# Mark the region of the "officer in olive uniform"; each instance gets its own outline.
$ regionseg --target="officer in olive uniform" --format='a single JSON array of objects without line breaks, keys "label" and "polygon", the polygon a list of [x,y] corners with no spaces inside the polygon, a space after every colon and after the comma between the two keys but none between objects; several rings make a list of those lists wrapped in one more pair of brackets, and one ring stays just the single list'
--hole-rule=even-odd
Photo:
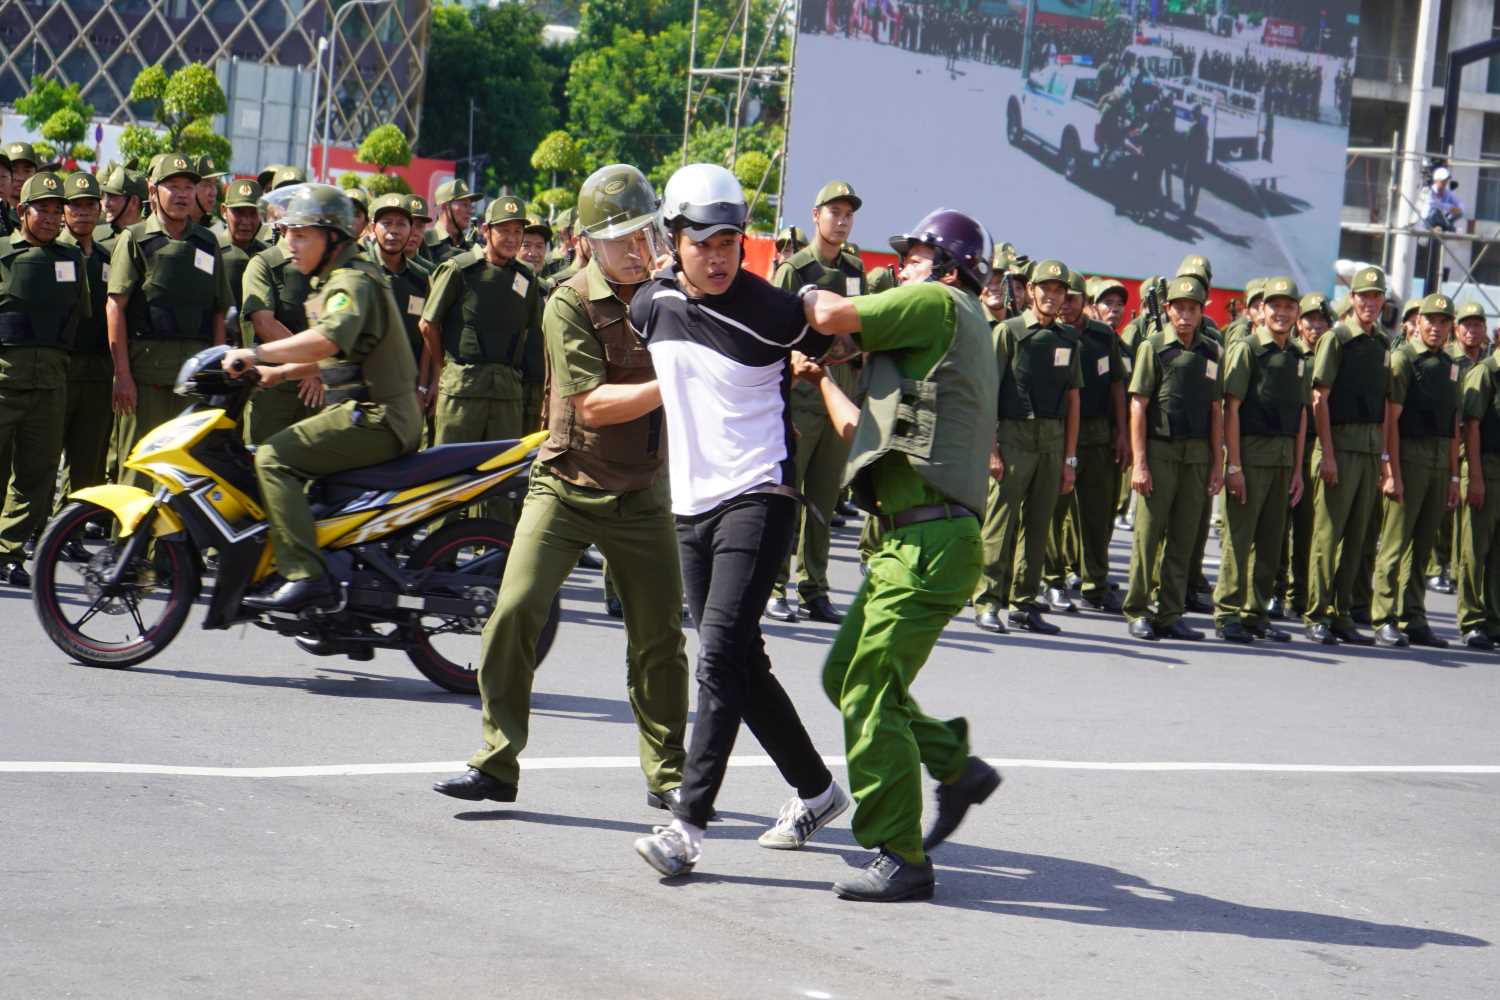
[{"label": "officer in olive uniform", "polygon": [[220,222],[219,207],[221,180],[226,174],[210,155],[203,155],[196,158],[194,166],[199,178],[195,190],[195,205],[198,212],[192,221],[204,227],[217,230]]},{"label": "officer in olive uniform", "polygon": [[[1455,361],[1457,383],[1462,385],[1470,369],[1488,353],[1487,317],[1481,304],[1470,302],[1456,308],[1453,336],[1444,348]],[[1424,572],[1426,588],[1438,593],[1453,594],[1457,592],[1456,576],[1462,557],[1459,551],[1457,526],[1464,505],[1461,498],[1457,508],[1444,513],[1439,535],[1434,544]],[[1459,426],[1459,443],[1461,452],[1464,445],[1462,424]]]},{"label": "officer in olive uniform", "polygon": [[[267,193],[307,182],[306,172],[302,167],[293,165],[276,165],[265,170],[256,178],[263,191]],[[277,242],[277,236],[274,229],[280,209],[273,205],[268,207],[267,220],[257,235],[257,239],[269,247]]]},{"label": "officer in olive uniform", "polygon": [[101,187],[104,204],[104,222],[95,227],[94,240],[107,257],[111,256],[119,233],[129,226],[141,221],[148,196],[145,177],[138,172],[120,166],[111,171]]},{"label": "officer in olive uniform", "polygon": [[1215,630],[1220,639],[1245,644],[1257,639],[1290,642],[1292,634],[1269,624],[1268,611],[1285,539],[1289,505],[1299,503],[1304,487],[1301,474],[1306,427],[1307,359],[1295,332],[1300,293],[1291,277],[1273,277],[1264,283],[1263,325],[1237,337],[1225,353],[1223,379],[1226,501],[1223,553],[1215,595]]},{"label": "officer in olive uniform", "polygon": [[[1222,483],[1222,432],[1220,347],[1200,333],[1206,292],[1200,280],[1187,275],[1170,281],[1165,298],[1168,328],[1147,338],[1138,348],[1131,385],[1132,487],[1140,496],[1133,536],[1128,588],[1123,609],[1134,638],[1197,640],[1204,636],[1182,622],[1191,569],[1190,558],[1198,537],[1203,507],[1217,494]],[[1157,602],[1154,616],[1150,605],[1154,593]]]},{"label": "officer in olive uniform", "polygon": [[1465,468],[1462,486],[1463,500],[1458,527],[1458,627],[1467,648],[1492,651],[1500,641],[1500,543],[1500,440],[1500,356],[1488,350],[1463,379],[1461,391],[1461,414],[1463,422]]},{"label": "officer in olive uniform", "polygon": [[1248,282],[1245,289],[1245,308],[1234,321],[1224,329],[1225,345],[1229,345],[1262,324],[1261,311],[1264,299],[1265,278],[1255,277]]},{"label": "officer in olive uniform", "polygon": [[[1073,493],[1060,497],[1055,510],[1047,548],[1044,582],[1048,604],[1055,613],[1077,611],[1067,591],[1069,573],[1078,575],[1080,598],[1092,609],[1118,613],[1122,604],[1108,583],[1109,553],[1120,468],[1128,464],[1129,445],[1124,386],[1126,370],[1118,338],[1110,327],[1084,315],[1088,286],[1076,271],[1070,277],[1070,291],[1061,313],[1062,321],[1078,331],[1078,349],[1083,384],[1079,394],[1080,411],[1077,452],[1078,463]],[[1094,286],[1095,295],[1122,288],[1113,282]]]},{"label": "officer in olive uniform", "polygon": [[[468,233],[474,204],[481,196],[472,192],[463,180],[455,178],[439,186],[435,198],[438,215],[437,221],[424,235],[424,255],[435,264],[441,264],[453,257],[469,252],[472,248]],[[510,201],[519,203],[519,199],[511,198]]]},{"label": "officer in olive uniform", "polygon": [[65,181],[54,173],[32,173],[20,191],[18,230],[0,242],[0,391],[0,453],[10,455],[9,484],[0,518],[0,581],[23,588],[31,583],[23,566],[25,545],[40,529],[50,511],[63,438],[69,358],[79,324],[92,314],[87,263],[76,245],[57,242],[64,223]]},{"label": "officer in olive uniform", "polygon": [[243,276],[251,260],[268,248],[255,236],[262,225],[258,206],[262,195],[259,185],[253,180],[241,179],[232,182],[228,188],[221,208],[222,224],[218,231],[220,254],[225,266],[236,316],[242,309],[242,288]]},{"label": "officer in olive uniform", "polygon": [[122,469],[134,445],[153,428],[181,412],[185,402],[174,393],[174,382],[183,362],[202,349],[225,341],[225,314],[233,304],[226,273],[214,234],[190,221],[197,178],[188,160],[177,153],[159,158],[149,178],[155,185],[151,218],[126,229],[117,240],[110,262],[107,314],[114,379],[113,401],[116,414],[114,452],[121,466],[115,480],[150,490],[152,482],[141,473]]},{"label": "officer in olive uniform", "polygon": [[1460,496],[1457,363],[1445,348],[1452,331],[1454,312],[1452,301],[1442,293],[1425,296],[1419,308],[1418,338],[1390,351],[1390,389],[1386,406],[1385,437],[1387,456],[1382,461],[1384,512],[1373,586],[1372,616],[1377,644],[1396,647],[1414,645],[1447,648],[1447,641],[1435,635],[1427,621],[1423,569],[1438,538],[1444,511],[1456,508]]},{"label": "officer in olive uniform", "polygon": [[[791,388],[791,414],[795,431],[795,487],[805,496],[796,546],[798,603],[806,618],[836,625],[843,617],[829,601],[828,562],[831,539],[829,524],[841,493],[848,446],[834,430],[817,388],[799,379]],[[835,179],[818,191],[812,212],[813,242],[793,254],[774,274],[773,285],[794,292],[809,285],[849,298],[866,293],[866,280],[862,259],[845,246],[862,201],[849,183]],[[767,617],[790,622],[798,619],[786,600],[791,553],[781,568],[766,609]],[[859,371],[851,364],[828,365],[828,374],[848,397],[855,397]]]},{"label": "officer in olive uniform", "polygon": [[[1190,571],[1189,586],[1185,606],[1188,611],[1198,613],[1209,613],[1213,611],[1213,588],[1209,583],[1203,568],[1211,522],[1215,517],[1215,503],[1205,504],[1200,519],[1199,535],[1190,557]],[[1190,254],[1185,257],[1179,266],[1176,277],[1192,276],[1201,283],[1207,296],[1212,292],[1212,265],[1206,257]],[[1216,343],[1222,350],[1227,344],[1224,334],[1206,313],[1206,297],[1204,314],[1199,327],[1198,334]],[[1218,524],[1222,525],[1222,514],[1225,498],[1222,492],[1216,500],[1218,506]]]},{"label": "officer in olive uniform", "polygon": [[[543,426],[543,402],[545,378],[545,351],[542,337],[527,337],[522,362],[523,388],[523,433],[532,433]],[[521,248],[517,257],[535,274],[539,274],[540,268],[545,262],[546,247],[551,237],[551,229],[536,216],[528,216],[523,231]],[[539,292],[545,299],[557,285],[556,279],[537,277]]]},{"label": "officer in olive uniform", "polygon": [[998,611],[1009,606],[1009,625],[1049,636],[1061,630],[1043,618],[1038,598],[1049,532],[1058,497],[1073,491],[1076,472],[1082,374],[1077,330],[1060,323],[1059,316],[1069,290],[1070,270],[1059,260],[1043,260],[1032,268],[1029,280],[1032,307],[994,328],[995,353],[1000,374],[999,415],[983,533],[985,566],[974,596],[977,626],[988,631],[1006,632]]},{"label": "officer in olive uniform", "polygon": [[[420,325],[424,336],[423,385],[437,384],[434,444],[513,439],[523,434],[523,370],[527,338],[540,337],[541,297],[535,274],[516,258],[526,220],[523,202],[518,197],[504,196],[491,201],[485,215],[485,244],[445,260],[434,276]],[[511,523],[514,517],[508,500],[492,499],[481,504],[486,515]]]},{"label": "officer in olive uniform", "polygon": [[1373,265],[1357,272],[1351,289],[1353,313],[1320,339],[1313,362],[1312,416],[1318,440],[1314,457],[1319,479],[1313,484],[1314,530],[1310,563],[1308,605],[1305,616],[1308,637],[1317,643],[1371,645],[1374,640],[1356,629],[1353,614],[1356,580],[1364,560],[1371,519],[1376,516],[1381,462],[1386,461],[1384,435],[1385,405],[1390,378],[1388,370],[1389,341],[1378,317],[1386,296],[1386,275]]},{"label": "officer in olive uniform", "polygon": [[359,187],[354,187],[345,192],[349,198],[354,209],[356,242],[362,239],[367,230],[370,217],[370,196],[368,191]]},{"label": "officer in olive uniform", "polygon": [[774,240],[775,251],[773,266],[778,268],[789,259],[807,246],[808,242],[805,232],[798,226],[786,226],[778,232]]},{"label": "officer in olive uniform", "polygon": [[521,248],[517,256],[524,263],[538,276],[544,295],[548,294],[556,284],[549,279],[539,278],[545,265],[552,237],[552,228],[537,214],[528,214],[522,238]]},{"label": "officer in olive uniform", "polygon": [[426,231],[433,221],[426,200],[417,195],[407,195],[407,206],[411,216],[411,231],[405,252],[409,261],[430,278],[435,270],[435,265],[422,253]]},{"label": "officer in olive uniform", "polygon": [[[288,338],[309,328],[305,305],[312,293],[309,277],[293,264],[283,227],[282,238],[250,258],[242,274],[239,324],[242,343],[246,348]],[[310,374],[299,380],[279,380],[273,386],[260,388],[253,396],[244,419],[246,443],[257,445],[284,429],[317,413],[323,404],[323,386],[316,374]],[[282,168],[277,174],[278,183],[282,173],[293,168]]]},{"label": "officer in olive uniform", "polygon": [[[1292,507],[1288,520],[1288,537],[1284,543],[1278,585],[1280,596],[1268,606],[1268,616],[1274,619],[1289,617],[1301,619],[1307,606],[1309,587],[1308,578],[1313,529],[1313,494],[1318,472],[1313,460],[1317,438],[1312,415],[1309,409],[1302,451],[1302,496]],[[1318,343],[1331,327],[1331,313],[1325,295],[1311,293],[1300,299],[1296,335],[1304,355],[1308,399],[1310,403],[1312,365]]]},{"label": "officer in olive uniform", "polygon": [[[430,293],[430,275],[405,255],[412,227],[411,197],[398,193],[390,193],[375,199],[371,206],[371,230],[374,241],[364,250],[369,260],[379,264],[394,296],[413,355],[413,362],[420,366],[423,342],[420,326],[420,319]],[[425,399],[430,387],[419,385],[419,394]]]},{"label": "officer in olive uniform", "polygon": [[576,210],[571,208],[559,214],[555,221],[556,243],[548,255],[539,277],[544,278],[552,278],[573,264],[576,253],[576,237],[574,231],[577,215]]},{"label": "officer in olive uniform", "polygon": [[32,144],[25,142],[14,142],[5,146],[5,153],[10,163],[11,175],[11,189],[14,194],[17,210],[20,206],[20,200],[26,181],[38,171],[39,163],[38,157]]},{"label": "officer in olive uniform", "polygon": [[584,550],[595,543],[604,554],[618,585],[626,629],[627,695],[637,723],[640,763],[647,782],[647,804],[667,810],[676,803],[685,758],[688,670],[681,620],[682,587],[666,469],[666,445],[659,392],[650,356],[626,317],[629,300],[654,266],[651,239],[658,201],[647,179],[634,167],[612,164],[590,175],[579,194],[578,219],[594,251],[590,265],[554,290],[543,318],[549,435],[535,467],[494,611],[485,629],[478,679],[482,702],[484,747],[471,759],[468,773],[433,786],[441,793],[464,799],[514,801],[519,777],[518,757],[526,744],[536,645],[551,603]]},{"label": "officer in olive uniform", "polygon": [[77,247],[84,260],[90,296],[89,315],[78,323],[70,353],[63,434],[63,477],[58,499],[58,507],[75,490],[104,483],[107,477],[106,458],[113,427],[112,392],[112,372],[105,315],[107,296],[107,257],[93,239],[101,207],[100,188],[94,175],[82,170],[65,178],[66,199],[64,217],[67,229],[57,242]]}]

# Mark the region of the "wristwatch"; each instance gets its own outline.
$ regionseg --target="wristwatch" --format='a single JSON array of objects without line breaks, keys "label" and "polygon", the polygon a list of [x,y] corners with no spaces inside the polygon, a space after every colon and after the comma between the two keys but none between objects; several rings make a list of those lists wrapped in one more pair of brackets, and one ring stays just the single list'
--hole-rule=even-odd
[{"label": "wristwatch", "polygon": [[1380,454],[1380,461],[1383,463],[1389,463],[1391,460],[1391,455],[1385,451]]},{"label": "wristwatch", "polygon": [[1228,464],[1226,468],[1226,475],[1234,475],[1241,474],[1243,471],[1242,467],[1234,464]]},{"label": "wristwatch", "polygon": [[1076,469],[1078,465],[1078,458],[1075,456],[1068,456],[1064,458],[1064,465],[1068,467]]}]

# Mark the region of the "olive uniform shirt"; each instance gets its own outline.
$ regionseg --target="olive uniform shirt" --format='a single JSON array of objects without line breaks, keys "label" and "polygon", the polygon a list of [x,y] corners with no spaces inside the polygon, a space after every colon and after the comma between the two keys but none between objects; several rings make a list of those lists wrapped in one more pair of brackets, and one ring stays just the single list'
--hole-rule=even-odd
[{"label": "olive uniform shirt", "polygon": [[[1384,329],[1377,323],[1366,333],[1354,319],[1335,326],[1320,337],[1313,360],[1312,386],[1332,387],[1337,379],[1342,357],[1343,346],[1337,334],[1340,325],[1361,336],[1377,337],[1383,344],[1387,343]],[[1331,424],[1331,438],[1335,451],[1379,455],[1385,451],[1383,425],[1379,421],[1369,424]],[[1388,396],[1390,387],[1388,381],[1386,390]]]},{"label": "olive uniform shirt", "polygon": [[[1415,376],[1415,367],[1419,360],[1429,354],[1445,354],[1445,348],[1430,349],[1419,340],[1412,340],[1390,352],[1388,394],[1389,402],[1405,407]],[[1423,459],[1429,469],[1447,474],[1450,468],[1449,453],[1452,431],[1450,427],[1448,434],[1441,437],[1417,439],[1403,438],[1399,457],[1403,464]],[[1456,361],[1449,370],[1455,382],[1461,377]],[[1458,395],[1455,391],[1455,403],[1459,403]]]},{"label": "olive uniform shirt", "polygon": [[[1148,428],[1148,464],[1152,454],[1160,455],[1165,450],[1169,459],[1192,464],[1209,464],[1212,460],[1209,437],[1184,439],[1169,441],[1154,437]],[[1159,386],[1160,376],[1156,353],[1148,338],[1137,349],[1136,361],[1128,393],[1154,400]],[[1209,403],[1222,401],[1223,383],[1219,366],[1214,360],[1207,360],[1206,375],[1212,382]],[[1174,328],[1170,328],[1162,333],[1166,346],[1182,343]],[[1194,335],[1192,348],[1183,347],[1189,351],[1199,345],[1198,335]]]},{"label": "olive uniform shirt", "polygon": [[[1253,332],[1234,337],[1225,352],[1221,394],[1244,401],[1250,389],[1256,364],[1252,348],[1274,344],[1275,339],[1267,328],[1257,327]],[[1240,441],[1240,465],[1247,467],[1292,468],[1295,459],[1296,435],[1246,434],[1241,428]],[[1282,350],[1292,352],[1298,356],[1298,376],[1302,383],[1302,404],[1310,406],[1311,382],[1311,366],[1297,334],[1293,330]]]},{"label": "olive uniform shirt", "polygon": [[[484,250],[474,249],[442,263],[434,275],[422,318],[442,328],[446,360],[440,380],[440,392],[452,397],[515,398],[515,389],[507,388],[509,376],[495,370],[495,364],[512,367],[518,380],[524,358],[526,338],[541,336],[541,294],[531,270],[514,257],[499,267],[512,273],[510,285],[514,294],[505,295],[503,308],[497,313],[484,316],[482,320],[490,330],[509,331],[520,330],[519,340],[512,342],[510,359],[489,364],[462,363],[445,349],[463,327],[464,269],[478,262],[485,267],[497,267],[487,261]],[[508,338],[511,333],[499,334]]]},{"label": "olive uniform shirt", "polygon": [[[70,366],[68,346],[49,347],[17,345],[0,348],[0,390],[62,390],[66,387]],[[60,243],[56,240],[46,245],[31,244],[18,229],[4,238],[10,247],[42,246],[55,261],[54,279],[66,278],[68,283],[76,282],[79,295],[76,312],[80,322],[92,316],[92,295],[88,280],[88,270],[80,249],[75,245]],[[4,291],[10,280],[10,269],[0,262],[0,310],[9,311],[22,304]]]}]

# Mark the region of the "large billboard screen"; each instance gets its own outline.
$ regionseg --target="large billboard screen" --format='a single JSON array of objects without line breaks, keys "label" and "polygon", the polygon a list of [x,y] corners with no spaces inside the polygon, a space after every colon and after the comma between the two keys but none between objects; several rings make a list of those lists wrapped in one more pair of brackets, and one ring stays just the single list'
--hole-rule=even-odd
[{"label": "large billboard screen", "polygon": [[1311,289],[1325,286],[1337,248],[1358,0],[1260,4],[1273,14],[1228,13],[1246,5],[1207,0],[1038,0],[1034,24],[1028,26],[1025,0],[800,0],[782,216],[786,224],[807,224],[816,191],[832,178],[848,181],[863,199],[852,240],[874,250],[939,205],[968,211],[1031,257],[1059,257],[1080,270],[1139,278],[1174,266],[1188,252],[1210,257],[1218,285],[1238,287],[1253,276],[1289,273]]}]

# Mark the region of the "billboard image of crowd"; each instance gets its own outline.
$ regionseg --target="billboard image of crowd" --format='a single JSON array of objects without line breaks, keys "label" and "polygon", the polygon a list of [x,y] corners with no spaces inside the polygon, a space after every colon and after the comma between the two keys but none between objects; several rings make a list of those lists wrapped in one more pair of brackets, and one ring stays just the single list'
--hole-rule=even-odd
[{"label": "billboard image of crowd", "polygon": [[1238,287],[1252,276],[1290,273],[1309,287],[1323,287],[1336,252],[1359,4],[1351,0],[1037,0],[1034,23],[1028,25],[1026,0],[803,0],[799,6],[783,214],[786,223],[806,223],[815,192],[833,177],[850,182],[864,200],[852,240],[874,250],[938,205],[966,210],[1031,257],[1059,257],[1080,270],[1132,277],[1155,273],[1192,251],[1213,260],[1216,284]]}]

